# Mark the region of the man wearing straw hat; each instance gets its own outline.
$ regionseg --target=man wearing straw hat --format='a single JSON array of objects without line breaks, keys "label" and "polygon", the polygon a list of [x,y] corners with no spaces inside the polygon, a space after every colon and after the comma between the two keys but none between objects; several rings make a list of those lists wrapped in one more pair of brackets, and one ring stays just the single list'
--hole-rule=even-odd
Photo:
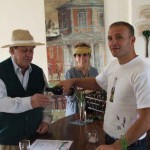
[{"label": "man wearing straw hat", "polygon": [[28,30],[17,29],[12,32],[12,40],[10,44],[2,47],[3,48],[8,48],[11,55],[11,57],[7,59],[0,63],[0,150],[17,150],[19,141],[23,139],[29,139],[37,134],[43,134],[48,132],[50,120],[48,116],[42,114],[42,108],[50,103],[48,97],[42,94],[45,86],[46,86],[46,82],[43,70],[39,67],[31,63],[33,58],[34,49],[35,47],[44,44],[35,42],[32,36]]}]

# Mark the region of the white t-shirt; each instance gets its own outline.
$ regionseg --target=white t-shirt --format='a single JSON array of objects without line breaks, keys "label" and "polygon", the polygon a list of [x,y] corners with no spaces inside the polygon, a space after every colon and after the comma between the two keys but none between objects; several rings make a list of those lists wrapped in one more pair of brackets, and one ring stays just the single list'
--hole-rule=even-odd
[{"label": "white t-shirt", "polygon": [[[131,61],[123,65],[119,64],[118,60],[114,60],[111,64],[107,66],[103,72],[99,75],[96,78],[97,83],[104,89],[107,91],[107,101],[105,114],[104,121],[104,129],[106,133],[115,138],[119,138],[126,133],[126,132],[133,123],[137,120],[138,116],[137,109],[145,108],[150,107],[150,65],[145,62],[139,58],[139,56],[137,57]],[[111,92],[113,87],[115,87],[114,95],[112,96],[111,97]],[[110,97],[113,98],[113,102],[112,99],[110,102]]]}]

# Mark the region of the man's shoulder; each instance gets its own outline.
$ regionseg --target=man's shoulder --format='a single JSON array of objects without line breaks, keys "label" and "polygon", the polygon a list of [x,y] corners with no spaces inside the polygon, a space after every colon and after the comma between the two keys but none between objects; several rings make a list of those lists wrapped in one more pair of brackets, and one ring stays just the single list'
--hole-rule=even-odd
[{"label": "man's shoulder", "polygon": [[140,57],[138,57],[134,60],[133,67],[134,65],[136,69],[140,71],[144,71],[145,70],[150,71],[150,65],[147,61]]},{"label": "man's shoulder", "polygon": [[34,69],[37,69],[42,70],[42,68],[35,64],[31,63],[31,67]]},{"label": "man's shoulder", "polygon": [[112,60],[110,63],[107,64],[105,68],[109,68],[116,67],[118,64],[119,66],[119,63],[117,59]]},{"label": "man's shoulder", "polygon": [[8,58],[6,59],[1,62],[0,61],[0,65],[6,64],[11,62],[11,58]]},{"label": "man's shoulder", "polygon": [[43,69],[38,66],[39,65],[31,64],[32,72],[32,74],[36,75],[34,74],[42,75],[43,77]]},{"label": "man's shoulder", "polygon": [[0,63],[0,70],[8,70],[8,68],[12,63],[11,58],[9,58],[1,62]]}]

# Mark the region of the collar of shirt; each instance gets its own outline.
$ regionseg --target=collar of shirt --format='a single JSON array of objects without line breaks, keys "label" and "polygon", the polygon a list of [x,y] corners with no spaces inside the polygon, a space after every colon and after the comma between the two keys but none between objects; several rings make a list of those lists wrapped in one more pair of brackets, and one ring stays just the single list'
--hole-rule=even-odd
[{"label": "collar of shirt", "polygon": [[[11,57],[14,69],[14,70],[16,74],[21,73],[21,69],[15,62],[13,56]],[[32,70],[31,64],[28,69],[25,71],[29,71],[30,74]]]},{"label": "collar of shirt", "polygon": [[16,74],[18,77],[18,78],[20,81],[24,89],[26,90],[27,88],[29,77],[30,72],[31,74],[32,69],[31,65],[29,66],[24,75],[22,74],[21,69],[15,62],[12,56],[12,61],[14,68],[14,70]]}]

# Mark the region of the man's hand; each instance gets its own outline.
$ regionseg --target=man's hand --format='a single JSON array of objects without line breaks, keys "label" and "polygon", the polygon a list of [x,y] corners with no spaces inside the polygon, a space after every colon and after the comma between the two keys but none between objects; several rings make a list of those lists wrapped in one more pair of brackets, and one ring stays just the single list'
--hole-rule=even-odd
[{"label": "man's hand", "polygon": [[69,80],[64,80],[59,82],[58,85],[59,85],[63,86],[63,91],[64,93],[68,93],[71,86],[72,88],[73,84],[73,79],[67,79]]},{"label": "man's hand", "polygon": [[99,146],[96,150],[121,150],[122,149],[121,146],[120,141],[118,139],[116,142],[110,145],[103,145]]},{"label": "man's hand", "polygon": [[117,150],[111,145],[102,145],[100,146],[95,150]]},{"label": "man's hand", "polygon": [[50,103],[50,100],[48,96],[41,94],[34,94],[31,98],[31,104],[33,108],[42,107],[44,107]]},{"label": "man's hand", "polygon": [[37,130],[36,131],[37,133],[42,134],[47,133],[49,130],[49,124],[48,124],[44,122],[42,122],[39,126]]}]

